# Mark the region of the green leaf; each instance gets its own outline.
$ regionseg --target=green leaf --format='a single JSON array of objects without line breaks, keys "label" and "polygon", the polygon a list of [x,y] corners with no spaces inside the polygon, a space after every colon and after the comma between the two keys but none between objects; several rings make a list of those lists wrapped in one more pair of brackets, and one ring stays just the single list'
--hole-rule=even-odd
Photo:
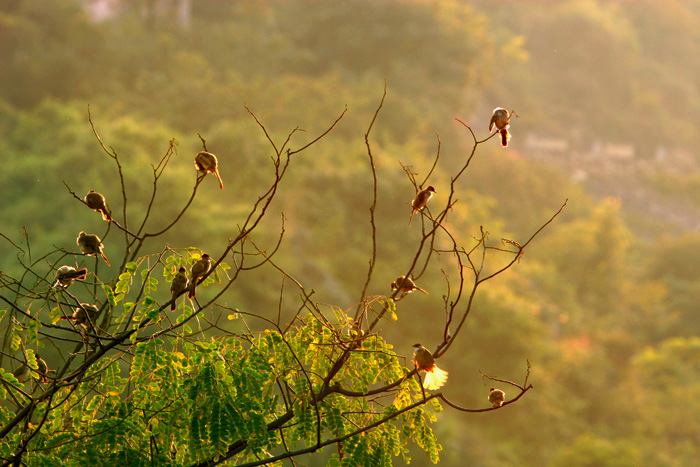
[{"label": "green leaf", "polygon": [[49,316],[51,324],[56,324],[60,319],[61,315],[59,307],[53,307],[50,311]]},{"label": "green leaf", "polygon": [[17,351],[19,348],[22,340],[21,337],[13,332],[11,338],[11,342],[10,349],[13,351]]},{"label": "green leaf", "polygon": [[102,284],[102,288],[109,302],[112,307],[116,306],[117,302],[115,295],[112,289],[109,285],[105,284]]},{"label": "green leaf", "polygon": [[159,317],[160,317],[158,309],[150,309],[146,314],[146,318],[153,321],[158,321]]},{"label": "green leaf", "polygon": [[27,339],[27,344],[31,344],[37,341],[38,335],[38,330],[40,326],[40,321],[33,319],[29,321],[26,337]]}]

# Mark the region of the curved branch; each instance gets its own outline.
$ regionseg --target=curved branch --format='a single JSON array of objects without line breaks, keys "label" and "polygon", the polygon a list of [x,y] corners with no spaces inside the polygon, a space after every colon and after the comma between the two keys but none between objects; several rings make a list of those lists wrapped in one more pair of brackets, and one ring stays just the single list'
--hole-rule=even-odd
[{"label": "curved branch", "polygon": [[362,290],[359,302],[354,319],[358,320],[361,312],[364,308],[363,305],[372,275],[375,267],[377,250],[375,212],[377,204],[377,178],[376,169],[369,139],[370,133],[378,116],[380,111],[383,107],[387,91],[387,84],[385,80],[383,93],[381,99],[368,128],[364,136],[365,143],[367,150],[373,182],[373,198],[372,203],[369,209],[370,213],[370,222],[372,234],[372,253],[369,263],[369,267],[366,280]]}]

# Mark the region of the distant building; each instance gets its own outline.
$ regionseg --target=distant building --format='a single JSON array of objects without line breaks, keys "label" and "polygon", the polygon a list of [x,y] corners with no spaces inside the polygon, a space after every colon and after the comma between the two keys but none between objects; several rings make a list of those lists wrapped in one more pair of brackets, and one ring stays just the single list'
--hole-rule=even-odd
[{"label": "distant building", "polygon": [[562,153],[568,151],[570,146],[569,141],[561,138],[541,137],[533,133],[527,135],[526,144],[527,149],[532,150],[552,152]]},{"label": "distant building", "polygon": [[629,144],[620,144],[608,143],[602,146],[602,156],[611,159],[619,161],[632,161],[635,156],[635,149],[633,145]]},{"label": "distant building", "polygon": [[105,20],[115,16],[118,14],[121,4],[121,0],[80,0],[85,10],[93,20],[97,22]]},{"label": "distant building", "polygon": [[92,18],[96,22],[103,21],[119,15],[129,8],[137,8],[144,18],[159,19],[177,19],[184,29],[189,29],[191,24],[192,8],[192,0],[152,0],[141,2],[126,2],[123,0],[79,0],[82,4],[85,10]]},{"label": "distant building", "polygon": [[670,172],[681,173],[686,173],[694,171],[698,169],[698,165],[694,153],[679,147],[668,149],[664,147],[661,147],[657,149],[654,159],[654,162],[662,169]]}]

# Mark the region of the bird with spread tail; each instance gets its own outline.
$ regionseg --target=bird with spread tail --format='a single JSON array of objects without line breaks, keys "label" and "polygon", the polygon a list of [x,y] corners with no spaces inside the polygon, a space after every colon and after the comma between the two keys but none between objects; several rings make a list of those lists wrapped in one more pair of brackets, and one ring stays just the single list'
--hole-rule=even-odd
[{"label": "bird with spread tail", "polygon": [[112,266],[111,265],[103,251],[104,246],[99,236],[81,231],[76,241],[82,253],[86,255],[96,256],[100,254],[108,266]]},{"label": "bird with spread tail", "polygon": [[170,308],[173,312],[176,308],[176,301],[178,296],[187,289],[188,283],[189,282],[185,268],[181,266],[179,269],[178,274],[175,275],[172,280],[170,289],[172,297],[172,302]]},{"label": "bird with spread tail", "polygon": [[431,185],[426,188],[419,191],[411,203],[413,209],[409,219],[409,226],[411,225],[412,219],[415,213],[424,208],[435,192],[435,188]]},{"label": "bird with spread tail", "polygon": [[110,213],[106,203],[105,197],[101,194],[91,189],[87,194],[84,199],[85,203],[91,208],[101,213],[104,220],[107,221],[112,221],[113,219]]},{"label": "bird with spread tail", "polygon": [[431,353],[427,348],[420,344],[414,344],[415,349],[413,359],[414,367],[419,371],[425,372],[425,376],[423,382],[423,387],[428,390],[434,390],[438,389],[444,385],[449,373],[438,368]]},{"label": "bird with spread tail", "polygon": [[205,253],[202,255],[201,259],[194,263],[191,270],[190,277],[190,290],[187,298],[194,298],[196,294],[196,290],[197,280],[205,275],[210,270],[211,266],[211,260],[209,255]]},{"label": "bird with spread tail", "polygon": [[87,268],[83,268],[77,269],[71,266],[67,265],[63,265],[57,269],[56,274],[56,281],[53,286],[54,288],[60,285],[64,287],[70,286],[74,281],[79,280],[85,280],[88,272]]},{"label": "bird with spread tail", "polygon": [[402,293],[399,299],[401,299],[410,293],[412,293],[415,289],[428,295],[427,291],[417,286],[413,280],[409,277],[402,276],[396,277],[398,278],[391,283],[391,290],[394,291],[398,290]]},{"label": "bird with spread tail", "polygon": [[492,133],[494,126],[501,135],[501,143],[503,147],[507,147],[510,138],[510,134],[508,131],[511,114],[504,108],[499,107],[493,110],[493,114],[490,121],[489,131]]},{"label": "bird with spread tail", "polygon": [[223,182],[218,171],[218,161],[217,157],[213,154],[206,151],[200,151],[195,157],[195,166],[197,170],[204,173],[205,176],[208,173],[213,173],[217,178],[219,182],[221,190],[224,188]]},{"label": "bird with spread tail", "polygon": [[494,408],[501,407],[505,400],[505,394],[502,390],[495,388],[491,388],[488,397],[489,402],[491,403]]}]

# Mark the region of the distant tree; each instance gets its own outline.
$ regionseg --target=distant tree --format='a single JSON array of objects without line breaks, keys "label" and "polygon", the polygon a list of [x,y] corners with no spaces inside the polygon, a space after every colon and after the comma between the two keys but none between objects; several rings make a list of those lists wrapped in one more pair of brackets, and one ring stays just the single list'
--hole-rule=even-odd
[{"label": "distant tree", "polygon": [[642,463],[642,451],[639,447],[623,442],[619,443],[608,439],[586,435],[581,437],[571,446],[563,446],[560,453],[549,463],[549,467],[634,467],[647,464]]},{"label": "distant tree", "polygon": [[[113,182],[122,193],[121,199],[105,199],[114,221],[106,221],[95,211],[95,224],[107,227],[99,233],[116,275],[108,281],[103,258],[85,258],[74,244],[39,253],[32,251],[28,233],[20,243],[1,233],[6,250],[15,250],[21,273],[0,275],[0,319],[3,335],[0,376],[0,457],[5,465],[55,466],[122,465],[211,466],[236,462],[238,466],[281,465],[281,461],[332,447],[329,465],[390,466],[395,455],[408,459],[406,445],[413,441],[436,463],[441,449],[430,426],[443,403],[463,413],[496,410],[483,394],[483,406],[463,408],[440,391],[428,392],[421,386],[425,376],[410,363],[412,348],[395,349],[379,332],[378,324],[395,321],[406,291],[400,286],[390,295],[368,296],[377,260],[378,180],[370,136],[384,102],[384,96],[364,136],[373,196],[365,207],[348,198],[355,211],[369,213],[367,238],[371,240],[366,278],[351,311],[313,301],[315,292],[302,284],[278,260],[279,247],[285,240],[285,219],[283,215],[278,238],[270,244],[259,228],[274,199],[290,191],[283,185],[294,161],[337,127],[345,111],[325,131],[294,147],[298,134],[295,128],[283,140],[274,140],[257,116],[246,108],[270,143],[269,182],[225,244],[217,245],[217,251],[159,244],[159,239],[171,229],[188,229],[196,239],[198,224],[183,225],[183,218],[204,183],[218,184],[213,175],[198,172],[188,201],[170,221],[148,223],[159,206],[164,174],[178,153],[176,141],[147,171],[152,177],[152,193],[132,195],[120,156],[100,136],[90,116],[93,131],[113,170]],[[515,265],[531,241],[560,213],[560,209],[527,239],[491,241],[483,226],[465,245],[458,243],[446,221],[456,201],[455,184],[465,172],[482,142],[465,124],[475,141],[471,152],[447,185],[430,179],[440,159],[440,141],[431,171],[420,181],[408,165],[403,169],[416,191],[434,183],[439,196],[414,215],[412,228],[423,232],[416,244],[405,243],[399,273],[420,283],[429,263],[439,256],[452,258],[444,272],[444,321],[432,320],[425,325],[441,326],[441,343],[424,342],[438,363],[461,334],[479,287]],[[267,267],[279,273],[279,308],[245,311],[227,305],[224,294],[235,284],[243,286],[251,271]],[[196,294],[168,288],[181,267],[189,271],[205,252],[211,255],[211,269],[202,268]],[[529,364],[522,384],[484,375],[507,392],[505,407],[529,392]],[[83,195],[65,183],[76,204],[84,203]],[[230,332],[228,321],[241,323],[241,333]],[[87,275],[73,274],[63,266],[87,270]],[[405,209],[407,225],[410,206],[399,203],[394,209]],[[330,260],[343,263],[343,251]],[[218,167],[224,176],[235,167]],[[46,199],[43,206],[49,213],[52,200]],[[224,197],[237,196],[224,188]],[[456,374],[460,368],[445,368]]]},{"label": "distant tree", "polygon": [[20,108],[32,107],[46,97],[82,96],[93,94],[108,71],[104,59],[104,36],[99,28],[89,20],[89,16],[76,0],[24,0],[6,12],[0,11],[0,67],[3,71],[0,75],[0,96]]}]

